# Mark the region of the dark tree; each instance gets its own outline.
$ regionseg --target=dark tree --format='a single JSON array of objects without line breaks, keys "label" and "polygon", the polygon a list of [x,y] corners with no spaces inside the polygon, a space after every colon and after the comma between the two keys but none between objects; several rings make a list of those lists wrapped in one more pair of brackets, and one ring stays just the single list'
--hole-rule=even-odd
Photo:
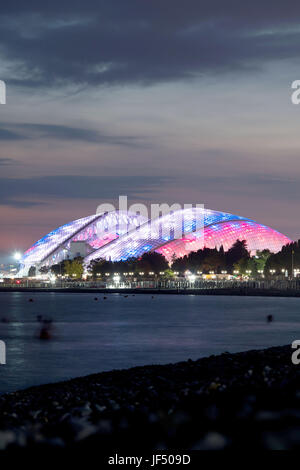
[{"label": "dark tree", "polygon": [[66,273],[65,266],[65,261],[63,261],[59,263],[51,266],[51,271],[54,275],[58,276],[59,275],[64,275]]},{"label": "dark tree", "polygon": [[136,266],[136,270],[138,270],[146,272],[152,272],[157,273],[162,272],[168,269],[169,269],[169,265],[165,257],[161,254],[154,252],[147,252],[149,253],[144,253],[140,259],[138,259]]},{"label": "dark tree", "polygon": [[35,266],[31,266],[28,272],[28,276],[30,277],[34,277],[36,274],[36,268]]},{"label": "dark tree", "polygon": [[232,271],[234,264],[238,263],[240,259],[248,259],[250,258],[250,254],[248,250],[247,249],[247,245],[246,240],[237,240],[232,246],[226,253],[226,264],[228,269]]},{"label": "dark tree", "polygon": [[173,271],[181,273],[181,274],[188,270],[188,258],[189,257],[185,256],[181,258],[178,258],[173,262],[171,267]]},{"label": "dark tree", "polygon": [[42,266],[39,270],[40,273],[43,274],[47,274],[49,271],[49,267],[45,266]]},{"label": "dark tree", "polygon": [[265,266],[265,275],[270,276],[270,269],[275,270],[277,274],[282,274],[282,270],[287,271],[289,275],[292,275],[292,269],[300,269],[300,239],[296,242],[291,243],[282,247],[281,251],[275,254],[271,254],[266,261]]}]

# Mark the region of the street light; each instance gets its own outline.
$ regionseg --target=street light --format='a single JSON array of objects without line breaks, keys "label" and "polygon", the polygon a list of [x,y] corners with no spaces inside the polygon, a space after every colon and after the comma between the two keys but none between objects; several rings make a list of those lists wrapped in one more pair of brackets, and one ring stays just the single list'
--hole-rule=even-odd
[{"label": "street light", "polygon": [[15,260],[17,261],[21,260],[22,256],[23,255],[19,252],[15,252],[14,255],[13,254]]}]

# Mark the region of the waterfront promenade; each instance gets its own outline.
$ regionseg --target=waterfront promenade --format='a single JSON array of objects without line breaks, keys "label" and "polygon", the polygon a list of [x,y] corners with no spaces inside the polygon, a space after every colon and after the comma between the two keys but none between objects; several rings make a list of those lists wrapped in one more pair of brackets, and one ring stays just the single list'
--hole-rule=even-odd
[{"label": "waterfront promenade", "polygon": [[19,284],[13,283],[2,283],[0,286],[0,292],[47,292],[94,293],[149,294],[165,294],[198,295],[239,295],[300,297],[300,280],[256,280],[244,282],[234,281],[201,281],[193,283],[187,282],[179,282],[177,283],[168,281],[152,282],[148,281],[113,284],[92,281],[60,282],[53,283],[25,281]]}]

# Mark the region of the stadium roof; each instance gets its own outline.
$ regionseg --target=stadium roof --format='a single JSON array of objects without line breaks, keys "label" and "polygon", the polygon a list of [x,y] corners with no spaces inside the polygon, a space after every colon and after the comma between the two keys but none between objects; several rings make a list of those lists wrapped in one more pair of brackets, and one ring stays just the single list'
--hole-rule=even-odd
[{"label": "stadium roof", "polygon": [[291,242],[288,237],[269,227],[258,223],[250,219],[228,213],[201,208],[190,208],[178,210],[156,218],[148,220],[141,215],[128,212],[114,211],[102,214],[96,214],[70,222],[54,230],[39,240],[25,252],[21,262],[24,273],[31,266],[50,266],[67,258],[71,242],[78,241],[84,241],[91,246],[91,253],[87,255],[84,261],[87,266],[94,259],[124,260],[130,257],[139,257],[144,253],[150,251],[157,251],[170,260],[174,254],[179,257],[204,247],[213,248],[223,246],[225,250],[229,249],[237,239],[246,240],[248,249],[253,252],[267,248],[273,252],[278,252],[285,245]]}]

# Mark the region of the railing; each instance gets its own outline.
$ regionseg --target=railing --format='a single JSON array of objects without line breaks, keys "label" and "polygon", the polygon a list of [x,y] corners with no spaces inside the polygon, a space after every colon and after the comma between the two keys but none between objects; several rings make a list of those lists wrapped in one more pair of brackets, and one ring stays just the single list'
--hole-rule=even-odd
[{"label": "railing", "polygon": [[79,280],[75,281],[58,280],[52,283],[41,281],[27,280],[4,282],[0,284],[0,288],[34,288],[86,288],[122,288],[163,289],[181,290],[188,289],[241,289],[246,288],[257,289],[296,290],[300,290],[300,279],[288,280],[250,280],[246,281],[234,280],[204,280],[200,279],[193,282],[183,279],[136,279],[132,280],[126,280],[117,282],[109,281],[83,281]]}]

